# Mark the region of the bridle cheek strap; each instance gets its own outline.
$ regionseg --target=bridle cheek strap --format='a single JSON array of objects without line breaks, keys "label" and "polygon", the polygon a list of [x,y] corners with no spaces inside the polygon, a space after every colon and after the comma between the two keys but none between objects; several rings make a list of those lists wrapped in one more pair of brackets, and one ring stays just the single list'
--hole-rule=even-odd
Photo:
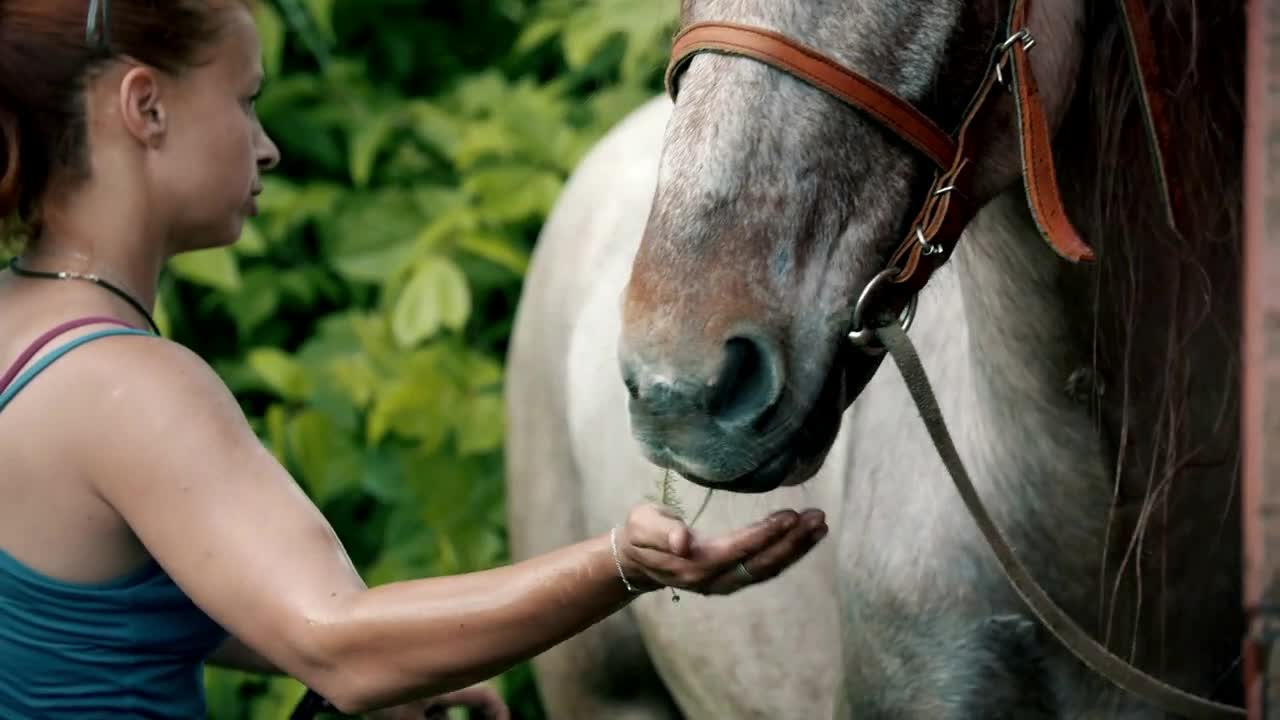
[{"label": "bridle cheek strap", "polygon": [[1027,30],[1027,2],[1015,1],[1010,15],[1009,38],[1002,46],[1012,59],[1014,95],[1019,117],[1024,181],[1031,210],[1039,229],[1059,255],[1072,262],[1093,261],[1095,257],[1092,250],[1079,235],[1066,213],[1059,190],[1052,149],[1052,140],[1044,107],[1040,99],[1038,85],[1027,54],[1034,42]]}]

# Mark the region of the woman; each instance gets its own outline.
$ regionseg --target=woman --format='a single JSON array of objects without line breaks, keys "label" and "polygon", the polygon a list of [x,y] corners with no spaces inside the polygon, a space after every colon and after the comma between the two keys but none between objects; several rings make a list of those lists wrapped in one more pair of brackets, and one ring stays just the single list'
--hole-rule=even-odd
[{"label": "woman", "polygon": [[782,512],[724,538],[698,537],[659,507],[639,506],[612,532],[525,562],[470,575],[405,581],[371,589],[362,582],[325,519],[252,432],[231,394],[206,364],[184,348],[155,336],[150,312],[162,263],[176,253],[234,243],[278,154],[253,112],[261,75],[259,42],[246,0],[242,0],[0,0],[0,214],[26,227],[25,251],[0,279],[0,373],[0,498],[0,705],[5,716],[86,718],[94,716],[203,717],[200,668],[204,661],[290,674],[347,713],[386,709],[386,717],[420,716],[433,701],[498,705],[490,695],[466,688],[548,648],[629,604],[639,594],[669,586],[702,593],[727,593],[776,576],[809,551],[827,532],[821,512]]}]

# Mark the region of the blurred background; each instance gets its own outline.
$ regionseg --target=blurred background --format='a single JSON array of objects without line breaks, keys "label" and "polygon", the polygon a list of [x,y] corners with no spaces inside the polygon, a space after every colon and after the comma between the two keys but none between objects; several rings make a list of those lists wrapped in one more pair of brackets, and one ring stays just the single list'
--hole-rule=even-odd
[{"label": "blurred background", "polygon": [[[673,0],[260,0],[257,12],[269,79],[257,110],[283,154],[282,167],[268,179],[259,215],[234,247],[178,257],[166,277],[157,316],[164,332],[208,359],[237,394],[260,435],[329,517],[369,584],[484,569],[507,561],[502,478],[504,356],[530,248],[567,175],[590,145],[625,114],[661,90],[666,54],[679,7]],[[210,669],[207,682],[212,720],[285,720],[304,689],[295,682]],[[496,679],[520,719],[543,718],[527,665]]]}]

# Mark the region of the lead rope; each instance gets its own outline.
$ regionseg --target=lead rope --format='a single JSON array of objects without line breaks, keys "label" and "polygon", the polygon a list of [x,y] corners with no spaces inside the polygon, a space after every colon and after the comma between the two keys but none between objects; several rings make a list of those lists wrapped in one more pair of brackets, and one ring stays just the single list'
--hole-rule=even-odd
[{"label": "lead rope", "polygon": [[951,437],[918,354],[903,328],[896,321],[876,329],[876,335],[892,356],[901,373],[934,444],[969,512],[995,554],[1007,578],[1038,619],[1083,663],[1121,688],[1141,697],[1168,712],[1195,719],[1237,718],[1246,717],[1245,709],[1201,698],[1167,684],[1141,671],[1110,652],[1090,636],[1053,602],[1017,558],[1006,540],[989,515],[970,479]]}]

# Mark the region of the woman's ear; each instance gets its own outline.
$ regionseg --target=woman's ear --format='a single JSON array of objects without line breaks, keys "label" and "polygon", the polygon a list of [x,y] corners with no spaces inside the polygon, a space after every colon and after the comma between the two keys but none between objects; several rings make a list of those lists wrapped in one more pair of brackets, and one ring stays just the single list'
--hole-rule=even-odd
[{"label": "woman's ear", "polygon": [[139,142],[149,147],[156,147],[162,141],[167,129],[167,121],[164,105],[161,98],[161,84],[154,70],[142,67],[131,68],[120,81],[120,112],[124,127]]}]

